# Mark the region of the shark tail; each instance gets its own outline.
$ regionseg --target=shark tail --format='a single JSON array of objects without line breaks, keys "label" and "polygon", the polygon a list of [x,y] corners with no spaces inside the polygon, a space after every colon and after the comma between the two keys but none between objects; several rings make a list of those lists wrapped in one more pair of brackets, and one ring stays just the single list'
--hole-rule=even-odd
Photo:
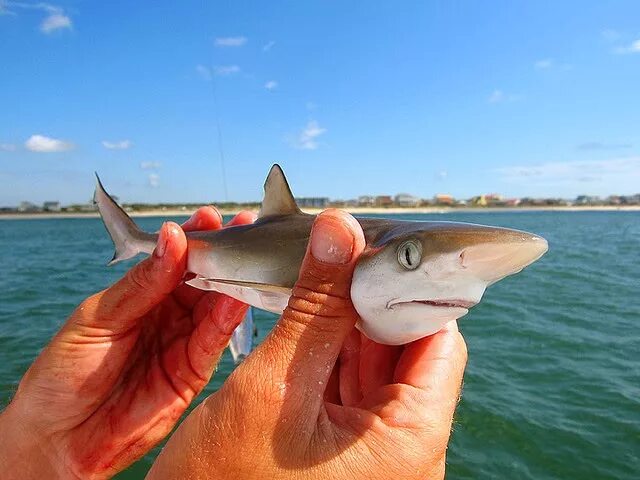
[{"label": "shark tail", "polygon": [[147,233],[141,230],[129,216],[114,200],[107,192],[106,192],[96,172],[96,189],[94,195],[94,202],[97,206],[102,219],[107,230],[115,246],[115,252],[112,259],[108,264],[110,266],[119,262],[125,260],[135,257],[138,253],[146,253],[151,254],[157,242],[158,235]]}]

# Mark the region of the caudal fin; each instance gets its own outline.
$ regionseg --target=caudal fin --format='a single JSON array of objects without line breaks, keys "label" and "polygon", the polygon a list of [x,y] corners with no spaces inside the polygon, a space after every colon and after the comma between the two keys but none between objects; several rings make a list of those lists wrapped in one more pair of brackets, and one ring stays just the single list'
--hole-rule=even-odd
[{"label": "caudal fin", "polygon": [[108,264],[109,266],[119,262],[133,257],[140,253],[151,253],[155,247],[157,240],[157,235],[147,233],[142,231],[138,227],[128,215],[113,199],[105,190],[96,172],[96,189],[94,195],[94,202],[97,206],[105,226],[114,244],[115,248],[114,256]]}]

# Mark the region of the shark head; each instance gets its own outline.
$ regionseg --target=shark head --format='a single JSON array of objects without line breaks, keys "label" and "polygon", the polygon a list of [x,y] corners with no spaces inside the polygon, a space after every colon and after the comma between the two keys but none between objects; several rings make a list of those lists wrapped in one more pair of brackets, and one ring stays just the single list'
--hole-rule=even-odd
[{"label": "shark head", "polygon": [[402,222],[378,235],[360,258],[355,270],[351,290],[352,301],[360,317],[357,327],[372,340],[389,345],[405,344],[436,332],[448,322],[464,316],[472,306],[478,304],[488,286],[507,276],[518,272],[541,257],[549,249],[546,240],[533,234],[516,230],[453,222]]}]

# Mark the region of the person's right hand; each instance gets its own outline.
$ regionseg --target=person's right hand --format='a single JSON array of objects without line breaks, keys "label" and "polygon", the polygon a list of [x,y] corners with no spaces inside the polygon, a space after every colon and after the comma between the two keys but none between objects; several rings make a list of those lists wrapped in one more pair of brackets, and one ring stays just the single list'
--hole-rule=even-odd
[{"label": "person's right hand", "polygon": [[151,470],[148,478],[211,478],[240,479],[254,478],[337,479],[423,479],[443,478],[447,445],[467,357],[465,343],[454,322],[436,334],[402,347],[388,347],[371,342],[354,330],[357,315],[349,298],[352,273],[357,259],[364,249],[364,237],[358,222],[344,212],[330,210],[318,216],[314,224],[309,247],[288,307],[270,335],[229,378],[220,391],[212,395],[189,416],[171,439]]}]

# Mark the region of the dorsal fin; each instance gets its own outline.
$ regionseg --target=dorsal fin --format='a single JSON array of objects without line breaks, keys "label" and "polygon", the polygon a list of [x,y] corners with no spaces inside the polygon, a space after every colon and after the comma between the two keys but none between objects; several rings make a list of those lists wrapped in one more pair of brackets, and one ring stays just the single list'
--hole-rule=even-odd
[{"label": "dorsal fin", "polygon": [[275,215],[285,215],[300,214],[301,212],[296,203],[281,167],[275,163],[270,170],[264,185],[264,197],[258,218]]}]

